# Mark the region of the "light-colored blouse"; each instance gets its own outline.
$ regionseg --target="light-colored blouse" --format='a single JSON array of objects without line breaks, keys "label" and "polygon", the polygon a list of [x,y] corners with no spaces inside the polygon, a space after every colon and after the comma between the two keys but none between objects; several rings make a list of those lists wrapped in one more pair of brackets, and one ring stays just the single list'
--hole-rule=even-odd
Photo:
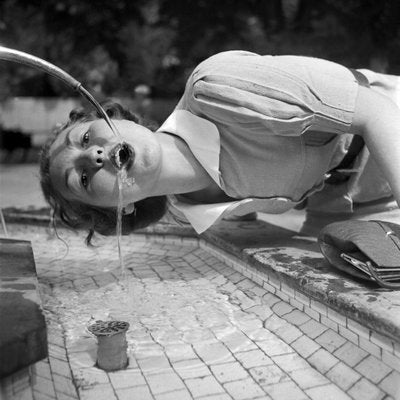
[{"label": "light-colored blouse", "polygon": [[[187,144],[196,158],[225,193],[238,201],[214,204],[196,204],[172,199],[172,205],[185,215],[196,231],[200,233],[228,214],[242,215],[255,210],[270,213],[282,213],[324,188],[324,182],[327,172],[338,165],[347,151],[353,135],[349,134],[353,118],[358,88],[358,83],[351,71],[340,65],[327,61],[313,58],[292,56],[264,56],[242,51],[229,51],[212,56],[197,66],[187,81],[185,91],[175,110],[159,130],[180,136]],[[385,181],[378,196],[390,196],[390,189]]]}]

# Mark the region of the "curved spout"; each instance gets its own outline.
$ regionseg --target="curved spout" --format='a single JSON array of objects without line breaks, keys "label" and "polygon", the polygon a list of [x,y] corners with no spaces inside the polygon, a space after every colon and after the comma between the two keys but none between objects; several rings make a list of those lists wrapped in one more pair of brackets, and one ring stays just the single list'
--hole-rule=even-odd
[{"label": "curved spout", "polygon": [[38,57],[31,55],[27,53],[4,47],[0,45],[0,59],[11,61],[30,66],[43,71],[61,80],[69,86],[78,91],[82,84],[67,73],[58,67]]},{"label": "curved spout", "polygon": [[60,68],[40,58],[24,52],[0,46],[0,59],[14,62],[29,66],[43,71],[59,79],[80,93],[84,97],[94,106],[101,116],[107,123],[114,134],[121,140],[121,137],[113,123],[104,110],[94,98],[82,85],[82,84],[70,75]]}]

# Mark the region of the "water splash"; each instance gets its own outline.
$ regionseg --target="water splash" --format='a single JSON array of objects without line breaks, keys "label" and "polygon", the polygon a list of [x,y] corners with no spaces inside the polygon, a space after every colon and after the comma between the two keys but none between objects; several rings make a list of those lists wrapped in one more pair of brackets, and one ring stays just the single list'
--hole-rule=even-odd
[{"label": "water splash", "polygon": [[128,178],[126,169],[122,168],[117,174],[118,194],[117,219],[116,232],[118,252],[119,259],[122,279],[124,281],[126,281],[126,269],[125,264],[123,258],[121,242],[122,234],[122,220],[124,203],[123,198],[123,188],[131,186],[135,183],[134,178]]}]

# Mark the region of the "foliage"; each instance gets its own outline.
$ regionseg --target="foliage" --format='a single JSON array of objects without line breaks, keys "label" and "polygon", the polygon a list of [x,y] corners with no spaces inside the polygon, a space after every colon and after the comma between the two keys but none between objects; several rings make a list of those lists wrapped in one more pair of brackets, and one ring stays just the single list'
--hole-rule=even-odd
[{"label": "foliage", "polygon": [[[0,4],[0,44],[37,55],[63,68],[87,86],[106,95],[131,95],[135,86],[142,83],[149,85],[157,96],[178,96],[183,89],[185,79],[197,63],[214,53],[230,49],[244,49],[265,54],[299,54],[326,58],[353,67],[372,67],[391,73],[400,74],[400,60],[397,56],[400,48],[400,2],[396,0],[297,0],[196,0],[45,0],[3,0]],[[11,95],[29,95],[54,96],[71,95],[71,91],[59,82],[36,71],[15,64],[0,62],[0,97]]]}]

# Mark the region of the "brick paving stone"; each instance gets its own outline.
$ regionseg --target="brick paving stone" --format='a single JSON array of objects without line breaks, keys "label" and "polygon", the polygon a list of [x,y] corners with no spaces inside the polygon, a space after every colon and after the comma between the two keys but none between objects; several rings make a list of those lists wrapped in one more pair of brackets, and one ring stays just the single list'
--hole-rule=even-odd
[{"label": "brick paving stone", "polygon": [[320,313],[319,313],[311,308],[307,306],[304,306],[304,310],[303,311],[313,319],[316,321],[319,321],[320,317]]},{"label": "brick paving stone", "polygon": [[269,340],[258,342],[257,343],[257,344],[267,355],[271,357],[273,356],[291,353],[293,352],[293,349],[287,344],[282,340],[277,337]]},{"label": "brick paving stone", "polygon": [[309,400],[308,396],[292,381],[283,382],[271,385],[265,388],[264,388],[267,392],[270,397],[274,400]]},{"label": "brick paving stone", "polygon": [[283,318],[290,323],[297,326],[301,325],[310,320],[310,317],[306,314],[300,310],[294,309],[294,310],[287,314],[283,315]]},{"label": "brick paving stone", "polygon": [[267,305],[271,307],[275,304],[281,301],[277,296],[271,293],[267,292],[262,298],[262,303]]},{"label": "brick paving stone", "polygon": [[267,356],[264,352],[258,349],[256,350],[252,350],[245,352],[240,352],[235,354],[235,356],[238,360],[244,367],[248,369],[254,367],[274,364],[271,358]]},{"label": "brick paving stone", "polygon": [[310,305],[312,309],[313,309],[323,316],[326,316],[327,314],[327,306],[316,300],[312,299],[311,300]]},{"label": "brick paving stone", "polygon": [[306,394],[313,400],[351,400],[351,398],[343,391],[333,384],[328,385],[320,386],[308,389],[305,390]]},{"label": "brick paving stone", "polygon": [[66,378],[66,377],[58,375],[53,375],[53,379],[55,390],[57,394],[57,398],[60,392],[68,395],[72,397],[77,397],[77,391],[72,381],[71,377]]},{"label": "brick paving stone", "polygon": [[44,378],[51,379],[51,372],[49,363],[46,359],[46,361],[40,361],[34,364],[33,369],[34,374],[40,376]]},{"label": "brick paving stone", "polygon": [[211,375],[211,371],[201,360],[197,358],[198,359],[185,360],[179,361],[172,364],[175,370],[182,379],[197,378],[206,376]]},{"label": "brick paving stone", "polygon": [[234,382],[225,383],[224,387],[229,394],[231,395],[234,400],[252,400],[265,395],[265,392],[250,378]]},{"label": "brick paving stone", "polygon": [[236,287],[234,283],[230,281],[223,285],[219,288],[224,294],[225,292],[229,294],[233,293],[236,289]]},{"label": "brick paving stone", "polygon": [[135,370],[131,369],[132,370],[125,370],[114,372],[110,372],[108,375],[112,385],[116,389],[118,389],[130,387],[143,385],[147,384],[142,374],[139,370]]},{"label": "brick paving stone", "polygon": [[201,378],[189,379],[185,380],[185,384],[191,393],[193,397],[197,397],[210,395],[222,393],[226,393],[224,389],[217,381],[213,376],[208,376]]},{"label": "brick paving stone", "polygon": [[222,364],[211,366],[211,370],[213,374],[220,383],[224,383],[244,379],[249,377],[248,372],[237,362],[232,363]]},{"label": "brick paving stone", "polygon": [[346,343],[346,340],[337,333],[334,331],[330,329],[328,329],[315,339],[315,341],[327,350],[332,353],[340,347],[345,343]]},{"label": "brick paving stone", "polygon": [[[107,385],[101,384],[102,385],[98,385],[91,387],[86,388],[82,390],[79,390],[79,394],[80,400],[117,400],[117,398],[111,385]],[[125,400],[122,398],[120,396],[118,400]]]},{"label": "brick paving stone", "polygon": [[391,372],[392,369],[372,355],[369,355],[354,368],[364,376],[374,383],[378,383],[386,376]]},{"label": "brick paving stone", "polygon": [[257,349],[257,347],[245,334],[238,330],[237,330],[224,335],[220,339],[231,352],[233,353],[251,350],[253,349]]},{"label": "brick paving stone", "polygon": [[54,345],[59,346],[62,350],[63,355],[65,355],[66,351],[65,350],[65,345],[62,326],[61,327],[53,322],[48,318],[47,332],[48,338],[48,343]]},{"label": "brick paving stone", "polygon": [[261,298],[268,293],[267,292],[267,291],[260,286],[255,286],[249,290],[253,293],[253,294],[259,298]]},{"label": "brick paving stone", "polygon": [[385,392],[397,399],[400,399],[400,373],[396,372],[397,371],[393,371],[379,383],[379,387]]},{"label": "brick paving stone", "polygon": [[51,370],[53,374],[57,374],[65,377],[69,377],[71,376],[71,372],[70,367],[67,361],[62,361],[52,357],[49,358]]},{"label": "brick paving stone", "polygon": [[147,375],[145,377],[152,393],[157,394],[173,391],[177,391],[185,388],[185,387],[180,377],[173,371],[169,372],[170,371],[161,374],[157,374]]},{"label": "brick paving stone", "polygon": [[71,369],[83,367],[91,367],[95,366],[96,362],[96,358],[95,354],[88,353],[87,351],[83,351],[79,352],[69,353],[69,360],[71,368]]},{"label": "brick paving stone", "polygon": [[78,291],[81,291],[90,289],[94,289],[96,286],[96,285],[93,279],[91,277],[89,278],[85,278],[72,280],[75,287]]},{"label": "brick paving stone", "polygon": [[333,354],[342,361],[351,367],[353,367],[359,363],[362,360],[367,357],[368,353],[364,350],[353,344],[353,343],[348,342],[336,350]]},{"label": "brick paving stone", "polygon": [[294,342],[290,343],[291,347],[299,354],[303,357],[307,358],[316,351],[321,347],[306,335],[302,335],[302,336],[295,340]]},{"label": "brick paving stone", "polygon": [[358,345],[372,355],[373,355],[378,358],[381,358],[381,353],[382,351],[380,347],[373,343],[368,339],[365,338],[361,336],[359,336],[359,341]]},{"label": "brick paving stone", "polygon": [[382,353],[382,361],[387,365],[399,372],[400,372],[400,357],[396,355],[383,350]]},{"label": "brick paving stone", "polygon": [[[118,400],[154,400],[154,398],[149,389],[147,386],[136,386],[136,387],[124,389],[120,389],[116,390],[116,393],[118,397]],[[96,400],[96,398],[93,398],[93,400]],[[114,397],[110,399],[110,400],[115,398]],[[85,399],[80,399],[83,400]]]},{"label": "brick paving stone", "polygon": [[239,282],[238,282],[236,286],[240,289],[242,290],[251,289],[257,285],[251,280],[246,278]]},{"label": "brick paving stone", "polygon": [[284,316],[282,315],[288,314],[294,310],[294,307],[284,301],[281,301],[275,304],[271,307],[274,313],[279,316]]},{"label": "brick paving stone", "polygon": [[274,365],[268,365],[266,366],[254,367],[248,370],[257,383],[262,386],[281,382],[289,380],[289,377],[287,373],[281,370],[278,366]]},{"label": "brick paving stone", "polygon": [[357,382],[347,393],[355,400],[382,400],[385,396],[384,392],[383,392],[375,385],[363,377],[362,379]]},{"label": "brick paving stone", "polygon": [[116,280],[115,276],[110,273],[102,273],[93,277],[94,280],[96,284],[100,287],[102,287],[115,282]]},{"label": "brick paving stone", "polygon": [[94,350],[96,353],[97,346],[96,339],[92,337],[82,337],[77,340],[75,339],[72,340],[68,338],[66,338],[66,346],[68,349],[68,353],[83,352],[88,350],[89,349],[96,349]]},{"label": "brick paving stone", "polygon": [[66,361],[66,353],[65,348],[55,344],[51,343],[48,344],[49,361],[51,361],[51,359],[57,359],[61,361]]},{"label": "brick paving stone", "polygon": [[227,283],[227,278],[222,275],[217,275],[216,277],[211,280],[211,282],[218,286],[221,286]]},{"label": "brick paving stone", "polygon": [[365,326],[349,318],[347,320],[347,328],[348,328],[357,334],[364,337],[364,338],[369,339],[370,331],[368,330],[370,329]]},{"label": "brick paving stone", "polygon": [[79,370],[75,371],[74,376],[75,380],[78,382],[80,387],[84,387],[93,386],[97,384],[106,384],[110,383],[110,380],[108,374],[102,370],[95,368],[80,368]]},{"label": "brick paving stone", "polygon": [[348,366],[342,362],[337,363],[332,369],[327,372],[326,377],[330,379],[334,383],[342,389],[346,391],[358,381],[361,377],[361,375],[353,369]]},{"label": "brick paving stone", "polygon": [[301,330],[308,336],[313,339],[314,339],[319,336],[325,331],[329,328],[316,321],[312,319],[309,320],[309,321],[301,325],[299,328]]},{"label": "brick paving stone", "polygon": [[357,345],[358,343],[358,335],[353,332],[347,328],[344,327],[340,325],[338,327],[338,331],[341,336]]},{"label": "brick paving stone", "polygon": [[288,354],[276,356],[272,357],[272,359],[280,368],[286,372],[289,372],[298,369],[305,369],[310,368],[310,364],[303,358],[297,354],[295,353],[290,353],[292,354]]},{"label": "brick paving stone", "polygon": [[272,314],[264,323],[264,327],[272,332],[274,332],[280,328],[283,327],[287,326],[287,321],[275,314]]},{"label": "brick paving stone", "polygon": [[303,389],[307,389],[318,386],[329,384],[330,382],[326,377],[314,369],[310,367],[308,368],[295,370],[289,372],[290,377]]},{"label": "brick paving stone", "polygon": [[[79,398],[77,396],[73,397],[70,396],[61,392],[57,392],[57,400],[78,400]],[[29,399],[24,399],[22,398],[18,400],[32,400],[32,398],[30,396]]]},{"label": "brick paving stone", "polygon": [[2,380],[1,385],[4,390],[0,390],[0,394],[1,394],[7,398],[10,396],[5,392],[7,392],[7,388],[11,389],[10,392],[14,393],[15,397],[24,396],[28,395],[24,393],[29,393],[29,391],[32,396],[32,390],[30,386],[31,380],[29,368],[25,367],[25,368],[13,373],[8,379]]},{"label": "brick paving stone", "polygon": [[202,342],[216,340],[211,330],[195,328],[188,330],[184,331],[183,336],[183,341],[189,344],[189,343],[192,344],[199,343],[200,346]]},{"label": "brick paving stone", "polygon": [[[193,399],[187,389],[183,390],[182,390],[156,395],[155,398],[157,400],[191,400]],[[131,399],[134,400],[136,399]]]},{"label": "brick paving stone", "polygon": [[237,272],[236,272],[229,276],[229,280],[233,283],[236,284],[246,278],[241,274]]},{"label": "brick paving stone", "polygon": [[336,364],[340,361],[339,360],[333,356],[326,350],[321,348],[311,355],[307,360],[310,364],[323,374],[324,374],[329,370]]},{"label": "brick paving stone", "polygon": [[258,328],[252,331],[249,331],[246,333],[248,337],[252,340],[256,342],[261,341],[268,340],[276,337],[273,332],[265,328]]},{"label": "brick paving stone", "polygon": [[212,395],[210,396],[202,397],[201,400],[232,400],[232,397],[229,395],[225,393],[223,394]]},{"label": "brick paving stone", "polygon": [[154,356],[143,358],[138,359],[137,362],[140,368],[143,372],[147,374],[154,373],[160,373],[171,368],[168,358],[163,355],[159,355],[161,356]]},{"label": "brick paving stone", "polygon": [[213,343],[209,344],[209,343],[194,344],[194,349],[200,358],[207,364],[211,364],[224,363],[234,361],[233,357],[231,353],[226,346],[221,343]]},{"label": "brick paving stone", "polygon": [[[32,393],[33,395],[33,400],[56,400],[56,397],[52,396],[49,396],[42,393],[37,392],[33,390]],[[31,396],[28,400],[31,400],[32,398]],[[13,398],[12,400],[14,400]]]},{"label": "brick paving stone", "polygon": [[236,321],[236,325],[245,333],[254,331],[256,329],[262,328],[263,325],[261,320],[260,320],[255,317],[250,318],[252,317],[250,316],[252,315],[246,314],[246,318],[244,318],[238,321]]},{"label": "brick paving stone", "polygon": [[34,379],[33,384],[33,389],[35,392],[39,392],[49,396],[55,398],[55,391],[53,381],[39,376],[38,376]]},{"label": "brick paving stone", "polygon": [[256,305],[252,307],[251,307],[246,310],[248,312],[253,313],[259,317],[262,321],[264,321],[272,315],[273,313],[272,309],[264,305]]},{"label": "brick paving stone", "polygon": [[288,323],[288,325],[280,328],[275,331],[275,334],[287,343],[290,344],[297,339],[302,336],[303,336],[303,334],[297,327],[292,325]]}]

